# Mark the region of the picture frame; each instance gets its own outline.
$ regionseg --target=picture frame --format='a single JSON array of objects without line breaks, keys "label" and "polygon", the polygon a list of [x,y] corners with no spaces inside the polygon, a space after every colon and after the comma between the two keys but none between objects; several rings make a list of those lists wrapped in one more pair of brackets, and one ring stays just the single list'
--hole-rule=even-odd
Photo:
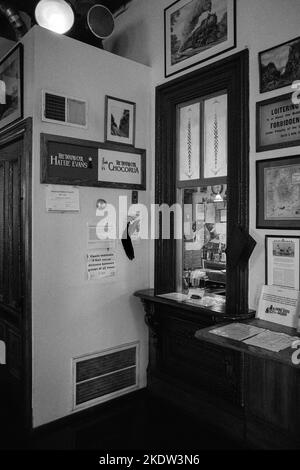
[{"label": "picture frame", "polygon": [[9,51],[0,62],[0,130],[4,129],[23,118],[23,44],[19,44]]},{"label": "picture frame", "polygon": [[134,147],[135,143],[136,106],[137,105],[133,102],[106,95],[105,100],[105,142],[130,146]]},{"label": "picture frame", "polygon": [[300,105],[292,102],[292,93],[288,93],[273,98],[257,102],[256,105],[256,151],[258,152],[296,146],[300,146]]},{"label": "picture frame", "polygon": [[[298,55],[298,50],[300,46],[300,37],[296,38],[285,42],[279,45],[270,48],[259,53],[259,69],[260,89],[260,93],[268,92],[280,88],[288,86],[296,80],[300,80],[300,66],[299,59],[297,59]],[[295,50],[297,54],[291,54],[291,50]]]},{"label": "picture frame", "polygon": [[217,56],[236,47],[236,0],[208,0],[203,2],[203,0],[177,0],[164,9],[164,39],[165,61],[165,77],[168,77],[202,62]]},{"label": "picture frame", "polygon": [[299,204],[300,186],[300,155],[277,158],[256,161],[256,228],[282,229],[300,229],[300,208]]},{"label": "picture frame", "polygon": [[265,235],[265,242],[266,273],[265,280],[266,285],[274,285],[282,287],[286,287],[292,289],[300,290],[300,236]]},{"label": "picture frame", "polygon": [[42,133],[40,137],[41,145],[41,183],[63,185],[113,188],[117,189],[146,190],[146,150],[132,147],[108,143],[98,142]]}]

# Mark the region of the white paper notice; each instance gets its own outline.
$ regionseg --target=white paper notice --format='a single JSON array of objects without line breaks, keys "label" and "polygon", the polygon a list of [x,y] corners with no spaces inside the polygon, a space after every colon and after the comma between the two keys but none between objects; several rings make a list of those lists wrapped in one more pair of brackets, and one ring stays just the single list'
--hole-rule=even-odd
[{"label": "white paper notice", "polygon": [[278,286],[269,286],[263,285],[258,307],[258,318],[268,321],[273,322],[292,327],[297,327],[298,320],[299,292],[298,290],[292,289],[282,288]]},{"label": "white paper notice", "polygon": [[104,278],[110,277],[114,277],[116,273],[116,269],[115,252],[109,252],[101,253],[95,252],[87,254],[87,270],[88,280],[100,280]]},{"label": "white paper notice", "polygon": [[54,185],[47,185],[45,189],[46,191],[46,212],[79,212],[80,208],[79,203],[79,189],[75,187],[64,186]]}]

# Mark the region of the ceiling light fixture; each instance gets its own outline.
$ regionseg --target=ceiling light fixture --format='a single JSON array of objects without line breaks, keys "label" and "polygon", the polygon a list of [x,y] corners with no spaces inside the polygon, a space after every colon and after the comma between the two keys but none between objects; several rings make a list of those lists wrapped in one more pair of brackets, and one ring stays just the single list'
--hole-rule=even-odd
[{"label": "ceiling light fixture", "polygon": [[38,24],[43,27],[57,33],[61,34],[65,33],[71,29],[74,23],[75,18],[73,9],[69,2],[62,0],[40,0],[36,7],[35,12],[35,17]]}]

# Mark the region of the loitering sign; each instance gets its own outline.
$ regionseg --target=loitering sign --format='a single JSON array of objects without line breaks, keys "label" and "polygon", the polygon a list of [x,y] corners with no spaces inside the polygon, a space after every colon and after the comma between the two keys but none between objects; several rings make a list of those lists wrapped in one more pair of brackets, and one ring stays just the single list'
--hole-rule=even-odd
[{"label": "loitering sign", "polygon": [[257,103],[257,151],[262,151],[285,147],[296,146],[300,145],[300,105],[293,103],[291,99],[292,94],[287,94],[267,100],[265,100]]},{"label": "loitering sign", "polygon": [[127,147],[124,152],[124,146],[108,143],[100,143],[65,137],[45,134],[41,134],[41,183],[106,187],[146,190],[146,158],[144,149],[137,149],[133,147]]}]

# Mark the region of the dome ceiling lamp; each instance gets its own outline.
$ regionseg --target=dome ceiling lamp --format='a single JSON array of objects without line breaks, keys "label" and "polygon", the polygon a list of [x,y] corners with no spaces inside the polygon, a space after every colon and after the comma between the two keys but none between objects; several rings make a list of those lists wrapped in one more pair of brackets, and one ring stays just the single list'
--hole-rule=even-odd
[{"label": "dome ceiling lamp", "polygon": [[37,5],[35,11],[35,18],[37,22],[40,26],[60,34],[64,34],[69,31],[72,27],[75,20],[75,16],[73,8],[71,2],[63,0],[40,0]]}]

